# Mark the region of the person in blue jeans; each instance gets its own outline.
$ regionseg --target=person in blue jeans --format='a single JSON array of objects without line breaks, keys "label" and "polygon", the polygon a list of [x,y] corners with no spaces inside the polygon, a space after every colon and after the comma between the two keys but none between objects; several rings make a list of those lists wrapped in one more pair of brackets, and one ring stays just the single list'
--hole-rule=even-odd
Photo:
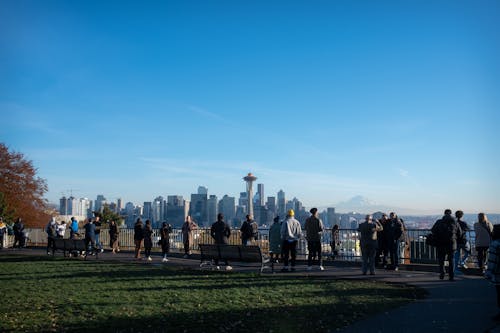
[{"label": "person in blue jeans", "polygon": [[102,244],[100,241],[100,233],[102,224],[100,220],[100,216],[98,214],[95,218],[94,224],[95,226],[95,245],[98,251],[100,251],[102,254],[103,250],[104,252]]},{"label": "person in blue jeans", "polygon": [[[471,230],[468,225],[465,221],[461,221],[464,214],[461,210],[455,211],[455,216],[462,230],[463,234],[462,238],[459,240],[457,240],[457,249],[454,255],[455,267],[455,272],[458,272],[459,268],[467,269],[466,261],[470,254],[470,244],[467,238],[467,232]],[[463,256],[461,255],[463,250]]]}]

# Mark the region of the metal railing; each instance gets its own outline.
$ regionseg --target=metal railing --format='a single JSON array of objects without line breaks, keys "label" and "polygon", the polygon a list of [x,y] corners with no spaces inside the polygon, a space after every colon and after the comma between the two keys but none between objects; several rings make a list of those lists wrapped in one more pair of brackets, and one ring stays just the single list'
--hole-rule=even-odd
[{"label": "metal railing", "polygon": [[[407,233],[408,244],[401,243],[400,252],[400,258],[403,263],[436,263],[437,258],[436,249],[425,244],[425,237],[431,231],[427,229],[409,229]],[[361,256],[359,234],[357,230],[353,229],[339,229],[339,236],[340,244],[337,248],[336,260],[351,261],[361,261]],[[27,246],[45,246],[47,243],[47,235],[43,229],[39,228],[33,228],[31,229],[25,229],[27,240]],[[213,243],[209,228],[200,228],[193,231],[193,244],[191,244],[191,252],[198,253],[198,244],[205,243]],[[120,228],[119,237],[119,244],[122,249],[131,250],[134,248],[134,229]],[[170,235],[170,248],[172,252],[176,252],[183,253],[184,250],[182,238],[182,230],[175,227]],[[264,253],[269,253],[269,229],[260,228],[259,239],[254,241],[254,245],[259,245]],[[322,236],[322,251],[323,255],[327,256],[332,254],[331,242],[331,229],[326,229]],[[303,234],[297,246],[297,255],[302,256],[307,255],[307,242]],[[467,238],[470,242],[471,252],[469,262],[472,262],[476,255],[474,232],[467,232]],[[240,231],[232,228],[229,240],[229,244],[241,244]],[[109,239],[109,233],[107,229],[102,229],[100,235],[100,240],[105,249],[110,248]],[[160,229],[153,229],[153,251],[159,251],[160,249],[158,242],[160,234]],[[12,247],[14,240],[14,236],[8,235],[4,240],[4,247]],[[65,238],[69,237],[69,231],[66,231]],[[80,230],[80,234],[84,234],[84,230]]]}]

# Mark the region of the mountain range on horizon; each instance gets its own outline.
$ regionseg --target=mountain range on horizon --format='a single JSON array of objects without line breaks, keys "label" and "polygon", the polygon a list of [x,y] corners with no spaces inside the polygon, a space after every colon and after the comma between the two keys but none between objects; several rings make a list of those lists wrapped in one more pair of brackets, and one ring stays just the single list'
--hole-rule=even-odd
[{"label": "mountain range on horizon", "polygon": [[[420,210],[409,208],[397,207],[380,204],[368,198],[361,195],[357,195],[347,200],[337,203],[328,207],[335,207],[336,213],[347,213],[354,212],[366,214],[370,214],[379,211],[388,213],[393,211],[400,215],[434,215],[442,213],[430,210]],[[325,209],[327,207],[321,207]]]}]

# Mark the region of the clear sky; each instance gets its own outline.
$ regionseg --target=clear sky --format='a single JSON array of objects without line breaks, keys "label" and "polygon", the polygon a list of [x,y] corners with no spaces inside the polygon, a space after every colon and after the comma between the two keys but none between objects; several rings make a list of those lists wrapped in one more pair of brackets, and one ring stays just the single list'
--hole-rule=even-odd
[{"label": "clear sky", "polygon": [[500,212],[500,1],[62,1],[36,1],[0,0],[0,141],[32,160],[49,187],[47,198],[54,203],[72,188],[74,196],[94,198],[102,193],[111,201],[119,197],[139,204],[159,196],[178,194],[187,197],[201,185],[208,187],[209,194],[238,196],[245,188],[242,177],[251,171],[264,183],[267,197],[283,188],[288,198],[297,197],[307,206],[328,206],[359,194],[383,205],[426,210],[462,209],[468,212]]}]

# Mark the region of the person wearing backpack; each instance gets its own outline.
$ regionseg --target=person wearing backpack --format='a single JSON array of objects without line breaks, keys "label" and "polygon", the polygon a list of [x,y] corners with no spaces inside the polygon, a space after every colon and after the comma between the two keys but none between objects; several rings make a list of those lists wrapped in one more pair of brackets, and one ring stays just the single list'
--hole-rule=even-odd
[{"label": "person wearing backpack", "polygon": [[56,236],[56,221],[54,217],[53,216],[47,225],[45,230],[47,234],[47,254],[50,255],[52,249],[52,253],[54,251],[55,243],[54,239]]},{"label": "person wearing backpack", "polygon": [[457,240],[462,239],[462,231],[460,226],[452,216],[452,212],[449,208],[444,211],[444,216],[433,225],[431,232],[435,235],[437,242],[437,256],[439,268],[439,279],[443,280],[445,275],[444,264],[445,259],[447,258],[449,263],[448,270],[449,280],[454,282],[454,254],[457,248]]},{"label": "person wearing backpack", "polygon": [[[470,244],[467,238],[467,232],[471,230],[468,225],[465,221],[461,221],[464,214],[460,209],[455,212],[455,216],[462,230],[462,238],[458,240],[457,246],[457,250],[455,253],[455,271],[457,272],[459,267],[463,267],[462,268],[467,270],[466,261],[470,254]],[[463,256],[461,255],[463,250]]]},{"label": "person wearing backpack", "polygon": [[493,230],[493,225],[488,221],[487,216],[483,213],[478,213],[478,222],[474,223],[475,239],[475,244],[477,252],[478,266],[484,274],[485,269],[485,265],[487,260],[487,251],[489,247]]},{"label": "person wearing backpack", "polygon": [[318,217],[317,208],[313,208],[310,210],[311,216],[307,218],[305,224],[304,228],[306,232],[306,236],[308,247],[308,265],[307,270],[312,270],[312,263],[317,256],[318,260],[318,266],[319,270],[323,270],[321,252],[322,252],[321,243],[321,238],[324,227],[321,219]]},{"label": "person wearing backpack", "polygon": [[252,219],[252,215],[246,215],[246,219],[242,224],[240,230],[242,245],[247,246],[245,245],[250,245],[250,244],[253,239],[254,233],[252,224],[255,223],[256,226],[256,224]]}]

